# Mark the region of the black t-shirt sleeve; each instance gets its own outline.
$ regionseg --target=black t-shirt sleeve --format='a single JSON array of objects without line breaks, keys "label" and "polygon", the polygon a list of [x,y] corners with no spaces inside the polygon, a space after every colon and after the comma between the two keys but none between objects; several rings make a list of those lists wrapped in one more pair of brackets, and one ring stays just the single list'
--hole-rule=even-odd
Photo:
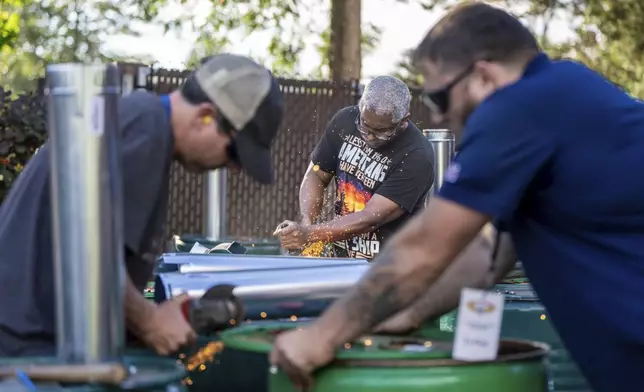
[{"label": "black t-shirt sleeve", "polygon": [[313,151],[311,155],[311,161],[314,164],[319,166],[320,170],[332,174],[336,173],[338,157],[339,152],[342,139],[339,133],[340,131],[337,125],[341,121],[340,117],[341,113],[337,113],[327,125],[324,133]]},{"label": "black t-shirt sleeve", "polygon": [[433,162],[430,155],[424,149],[420,148],[411,151],[396,165],[377,189],[375,193],[385,197],[396,203],[408,213],[412,213],[417,205],[426,195],[433,183],[434,177],[434,173]]},{"label": "black t-shirt sleeve", "polygon": [[[170,161],[170,140],[169,127],[163,119],[167,114],[155,107],[139,107],[129,109],[122,109],[127,112],[122,114],[123,137],[121,144],[123,187],[123,207],[124,217],[123,224],[125,245],[135,254],[139,254],[143,249],[146,232],[149,232],[149,226],[154,220],[155,209],[159,195],[163,190],[163,181],[169,181],[165,174]],[[140,113],[127,113],[136,110]]]}]

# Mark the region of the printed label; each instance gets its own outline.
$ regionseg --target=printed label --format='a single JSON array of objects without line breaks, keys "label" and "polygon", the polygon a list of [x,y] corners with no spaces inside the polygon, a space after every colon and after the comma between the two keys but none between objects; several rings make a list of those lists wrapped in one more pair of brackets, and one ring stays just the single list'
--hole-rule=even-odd
[{"label": "printed label", "polygon": [[497,357],[502,321],[502,316],[504,304],[504,298],[503,294],[467,288],[463,288],[461,295],[452,356],[454,360],[475,361],[492,360]]}]

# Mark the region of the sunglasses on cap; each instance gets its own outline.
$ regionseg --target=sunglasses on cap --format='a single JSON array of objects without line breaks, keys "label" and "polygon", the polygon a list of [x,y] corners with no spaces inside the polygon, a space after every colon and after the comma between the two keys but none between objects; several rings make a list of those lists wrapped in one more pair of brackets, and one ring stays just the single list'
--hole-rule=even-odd
[{"label": "sunglasses on cap", "polygon": [[355,120],[355,124],[360,134],[364,137],[372,136],[379,140],[384,141],[390,140],[395,135],[398,130],[400,123],[391,126],[391,127],[379,129],[374,129],[369,127],[363,123],[362,119],[359,113]]},{"label": "sunglasses on cap", "polygon": [[450,82],[442,88],[432,91],[422,93],[421,98],[422,102],[433,111],[442,114],[447,113],[450,105],[450,94],[453,87],[471,73],[474,68],[474,62],[472,64],[459,74]]}]

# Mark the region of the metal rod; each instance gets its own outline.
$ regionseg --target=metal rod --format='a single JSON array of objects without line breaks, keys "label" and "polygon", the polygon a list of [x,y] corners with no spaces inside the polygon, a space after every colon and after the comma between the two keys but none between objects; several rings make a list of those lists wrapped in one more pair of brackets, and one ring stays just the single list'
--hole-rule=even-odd
[{"label": "metal rod", "polygon": [[434,183],[432,188],[430,194],[436,194],[442,185],[445,174],[446,171],[453,158],[455,150],[455,136],[452,131],[445,129],[427,129],[422,132],[432,145],[434,152],[434,168],[435,172]]},{"label": "metal rod", "polygon": [[117,115],[120,78],[116,66],[106,65],[55,64],[47,67],[49,127],[51,150],[51,183],[57,322],[57,353],[60,360],[66,363],[99,363],[119,357],[124,343],[123,309],[124,273],[122,227],[122,181],[118,151],[119,137]]},{"label": "metal rod", "polygon": [[224,168],[207,173],[207,187],[206,210],[207,219],[206,222],[206,230],[207,236],[216,240],[225,238],[226,234],[226,226],[227,218],[226,214],[227,176],[227,172]]},{"label": "metal rod", "polygon": [[186,273],[215,272],[224,272],[273,269],[296,268],[305,268],[348,265],[368,265],[367,259],[344,258],[322,258],[287,256],[241,255],[215,254],[203,254],[174,253],[161,255],[157,263],[157,273],[175,272]]}]

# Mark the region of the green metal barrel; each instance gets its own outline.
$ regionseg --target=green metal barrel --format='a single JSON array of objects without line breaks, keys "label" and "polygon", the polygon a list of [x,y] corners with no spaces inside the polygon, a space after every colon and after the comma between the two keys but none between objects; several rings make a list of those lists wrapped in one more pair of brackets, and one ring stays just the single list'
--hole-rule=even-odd
[{"label": "green metal barrel", "polygon": [[172,241],[174,249],[168,249],[172,252],[186,253],[190,251],[195,242],[199,242],[200,244],[209,248],[213,248],[221,243],[236,241],[245,247],[247,251],[247,254],[258,255],[281,255],[280,242],[275,239],[259,239],[255,238],[233,239],[225,239],[215,240],[204,236],[196,235],[182,235],[180,236],[176,236]]},{"label": "green metal barrel", "polygon": [[[142,392],[184,392],[188,391],[183,381],[186,375],[184,368],[176,363],[176,359],[146,355],[128,356],[124,359],[124,363],[131,375],[120,385],[116,386],[95,384],[77,384],[43,383],[33,382],[37,392],[119,392],[123,391]],[[10,367],[14,368],[29,365],[51,365],[56,364],[56,359],[52,357],[24,357],[20,358],[0,358],[0,367]],[[0,391],[33,391],[33,388],[28,388],[21,380],[0,380]]]},{"label": "green metal barrel", "polygon": [[[452,392],[547,392],[547,371],[544,359],[547,354],[547,346],[526,341],[502,341],[498,359],[494,361],[475,363],[458,362],[451,359],[452,340],[444,340],[445,335],[436,330],[435,335],[422,338],[385,336],[369,336],[347,344],[337,354],[335,362],[316,373],[315,387],[309,392],[401,392],[429,391]],[[265,354],[270,352],[275,336],[282,331],[296,327],[297,323],[278,326],[251,325],[224,332],[222,339],[225,346],[229,349]],[[295,390],[284,373],[277,371],[269,375],[268,392],[294,392]]]},{"label": "green metal barrel", "polygon": [[[495,286],[495,290],[504,294],[506,299],[502,329],[502,338],[525,339],[544,342],[550,346],[549,360],[551,377],[549,384],[549,392],[588,392],[592,391],[576,365],[564,347],[556,331],[550,322],[544,307],[540,302],[530,283],[522,283],[520,284],[502,284]],[[442,316],[439,323],[441,331],[448,332],[453,332],[456,324],[456,311]]]}]

